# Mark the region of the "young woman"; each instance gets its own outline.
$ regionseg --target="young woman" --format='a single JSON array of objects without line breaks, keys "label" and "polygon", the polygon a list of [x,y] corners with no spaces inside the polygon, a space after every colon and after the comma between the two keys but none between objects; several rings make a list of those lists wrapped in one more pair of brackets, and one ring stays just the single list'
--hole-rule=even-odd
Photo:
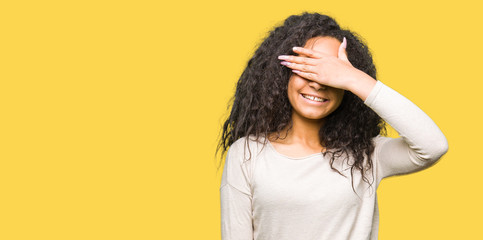
[{"label": "young woman", "polygon": [[[378,210],[376,189],[382,179],[390,176],[418,171],[430,166],[448,151],[447,139],[434,122],[412,102],[378,80],[370,51],[357,35],[349,30],[343,29],[329,16],[306,12],[288,17],[282,26],[276,27],[263,42],[249,61],[238,82],[230,115],[224,124],[219,147],[223,153],[227,152],[220,189],[221,201],[221,231],[223,240],[243,239],[248,240],[377,239],[378,227]],[[400,134],[399,138],[385,137],[385,123],[389,124]]]}]

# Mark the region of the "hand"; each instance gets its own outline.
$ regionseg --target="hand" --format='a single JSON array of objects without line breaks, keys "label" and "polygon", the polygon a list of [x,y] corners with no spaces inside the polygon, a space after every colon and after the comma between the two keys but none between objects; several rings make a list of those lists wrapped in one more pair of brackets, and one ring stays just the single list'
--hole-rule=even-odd
[{"label": "hand", "polygon": [[335,56],[305,48],[294,48],[294,52],[307,56],[309,57],[283,55],[279,56],[279,59],[286,60],[280,63],[290,68],[291,68],[293,72],[306,79],[314,81],[320,84],[350,91],[354,84],[358,79],[365,78],[372,78],[362,71],[352,66],[352,65],[348,59],[345,47],[347,43],[345,37],[339,48],[337,57]]}]

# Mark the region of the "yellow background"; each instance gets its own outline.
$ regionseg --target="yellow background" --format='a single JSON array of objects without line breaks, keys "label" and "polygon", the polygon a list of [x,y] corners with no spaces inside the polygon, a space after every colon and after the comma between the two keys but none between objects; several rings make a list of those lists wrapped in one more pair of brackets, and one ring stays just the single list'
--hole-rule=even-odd
[{"label": "yellow background", "polygon": [[481,123],[482,67],[481,7],[474,1],[310,1],[249,1],[2,1],[0,12],[0,239],[220,239],[219,183],[222,171],[216,172],[215,148],[220,127],[237,80],[252,53],[271,28],[290,15],[307,11],[324,13],[334,17],[342,27],[348,27],[362,35],[373,52],[379,79],[417,104],[436,122],[448,138],[450,150],[437,165],[423,172],[383,180],[378,190],[380,207],[380,239],[481,239],[482,191]]}]

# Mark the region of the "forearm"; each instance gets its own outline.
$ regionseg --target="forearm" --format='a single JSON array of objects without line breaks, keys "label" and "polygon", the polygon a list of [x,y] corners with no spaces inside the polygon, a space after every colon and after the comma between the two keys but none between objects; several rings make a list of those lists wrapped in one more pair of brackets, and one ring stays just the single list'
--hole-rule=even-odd
[{"label": "forearm", "polygon": [[411,151],[410,153],[412,160],[424,164],[435,161],[445,154],[448,148],[447,140],[441,131],[431,118],[412,102],[397,92],[382,83],[383,82],[377,81],[364,103],[372,109],[384,120],[395,129],[404,140]]},{"label": "forearm", "polygon": [[347,90],[351,91],[354,94],[360,98],[364,101],[365,101],[376,84],[377,81],[373,78],[365,73],[359,70],[360,74],[357,78],[351,79],[348,82]]}]

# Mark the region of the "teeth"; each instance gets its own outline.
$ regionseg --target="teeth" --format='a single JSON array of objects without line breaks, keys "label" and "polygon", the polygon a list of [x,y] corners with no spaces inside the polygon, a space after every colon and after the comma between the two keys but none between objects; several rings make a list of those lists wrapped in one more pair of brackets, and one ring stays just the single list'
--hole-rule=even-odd
[{"label": "teeth", "polygon": [[312,96],[302,94],[303,97],[307,99],[309,99],[313,101],[324,102],[324,99]]}]

